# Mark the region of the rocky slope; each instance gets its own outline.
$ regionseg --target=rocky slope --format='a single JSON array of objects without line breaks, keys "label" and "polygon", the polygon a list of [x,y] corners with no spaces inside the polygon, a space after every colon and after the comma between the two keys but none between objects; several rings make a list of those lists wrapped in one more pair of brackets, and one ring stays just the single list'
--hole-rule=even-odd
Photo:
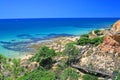
[{"label": "rocky slope", "polygon": [[111,28],[111,29],[106,31],[104,38],[103,43],[96,47],[93,47],[93,46],[87,49],[83,54],[79,62],[79,66],[85,66],[92,69],[102,71],[107,73],[112,74],[114,70],[119,70],[120,68],[120,20],[116,22]]},{"label": "rocky slope", "polygon": [[104,38],[103,44],[101,44],[99,48],[101,48],[99,49],[105,53],[108,53],[106,52],[111,53],[118,53],[116,54],[120,53],[120,20],[118,21],[114,24],[110,30],[110,31],[107,32]]}]

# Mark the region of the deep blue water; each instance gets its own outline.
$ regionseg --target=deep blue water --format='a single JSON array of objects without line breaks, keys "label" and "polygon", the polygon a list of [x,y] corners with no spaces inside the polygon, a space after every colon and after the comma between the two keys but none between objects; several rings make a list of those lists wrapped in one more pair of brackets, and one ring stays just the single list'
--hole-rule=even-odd
[{"label": "deep blue water", "polygon": [[92,30],[104,28],[108,28],[115,22],[120,19],[120,18],[49,18],[45,18],[43,19],[0,19],[0,53],[5,55],[6,56],[11,57],[20,56],[24,54],[27,54],[29,50],[25,50],[27,49],[23,47],[26,47],[28,43],[29,44],[33,42],[37,42],[38,41],[47,39],[53,37],[60,36],[64,36],[79,35],[87,33]]}]

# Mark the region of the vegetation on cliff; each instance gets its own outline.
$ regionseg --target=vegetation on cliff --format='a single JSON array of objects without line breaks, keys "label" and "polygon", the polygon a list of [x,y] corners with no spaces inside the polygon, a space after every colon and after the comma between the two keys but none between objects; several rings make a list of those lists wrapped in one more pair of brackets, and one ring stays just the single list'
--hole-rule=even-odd
[{"label": "vegetation on cliff", "polygon": [[52,71],[48,70],[49,71],[42,69],[44,70],[40,70],[39,69],[35,70],[31,72],[28,73],[22,77],[17,80],[56,80],[55,75]]},{"label": "vegetation on cliff", "polygon": [[80,76],[81,75],[77,73],[75,69],[70,68],[66,68],[60,76],[60,80],[69,80],[67,79],[72,80],[78,80],[78,79]]},{"label": "vegetation on cliff", "polygon": [[87,34],[86,35],[82,35],[80,38],[77,42],[77,44],[82,46],[86,45],[91,44],[96,46],[102,43],[103,41],[103,37],[98,37],[91,39],[89,38]]},{"label": "vegetation on cliff", "polygon": [[6,58],[5,56],[1,55],[0,56],[0,80],[14,80],[20,77],[20,76],[24,70],[21,66],[20,68],[20,60],[18,59],[14,59]]},{"label": "vegetation on cliff", "polygon": [[69,57],[68,60],[69,63],[71,63],[75,62],[75,60],[79,52],[79,50],[71,43],[70,43],[66,45],[64,50],[63,53],[65,55]]},{"label": "vegetation on cliff", "polygon": [[97,80],[99,79],[95,76],[89,75],[90,74],[86,74],[83,76],[83,80]]}]

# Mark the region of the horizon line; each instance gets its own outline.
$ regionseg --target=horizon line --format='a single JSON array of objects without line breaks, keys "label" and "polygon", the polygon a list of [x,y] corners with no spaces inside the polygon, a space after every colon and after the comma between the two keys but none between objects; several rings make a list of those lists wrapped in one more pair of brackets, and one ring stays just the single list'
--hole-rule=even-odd
[{"label": "horizon line", "polygon": [[53,17],[50,17],[46,18],[0,18],[1,19],[72,19],[79,18],[77,19],[84,18],[92,18],[90,19],[95,18],[102,18],[100,19],[105,18],[120,18],[120,17],[55,17],[51,18]]}]

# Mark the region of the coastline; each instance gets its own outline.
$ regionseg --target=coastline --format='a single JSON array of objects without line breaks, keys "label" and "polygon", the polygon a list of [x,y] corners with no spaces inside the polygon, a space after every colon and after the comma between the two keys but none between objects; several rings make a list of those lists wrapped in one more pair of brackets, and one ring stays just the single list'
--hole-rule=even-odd
[{"label": "coastline", "polygon": [[[24,55],[28,55],[29,53],[31,54],[36,52],[28,47],[28,45],[39,44],[45,44],[45,45],[50,41],[46,41],[46,39],[51,40],[52,40],[53,37],[65,36],[80,35],[88,33],[93,30],[104,28],[109,28],[109,26],[113,24],[117,19],[106,19],[108,18],[102,19],[90,19],[92,18],[84,19],[80,18],[76,19],[77,18],[71,19],[64,19],[66,18],[61,19],[57,18],[59,19],[40,19],[34,20],[36,19],[24,20],[26,19],[21,20],[17,19],[17,23],[16,20],[1,20],[0,23],[3,23],[3,25],[0,24],[1,25],[0,30],[4,32],[1,32],[1,34],[0,39],[1,37],[0,44],[0,53],[5,56],[11,58],[18,58],[23,56]],[[11,26],[8,24],[5,22],[10,22],[11,24]],[[36,21],[38,22],[40,23],[36,23]],[[37,25],[37,26],[34,25],[38,24]],[[5,28],[6,30],[3,29]],[[9,33],[11,34],[8,34]]]},{"label": "coastline", "polygon": [[61,37],[51,38],[50,40],[43,42],[39,43],[39,42],[31,45],[30,48],[33,48],[37,50],[41,47],[43,46],[47,46],[47,47],[55,49],[55,50],[57,53],[60,47],[63,48],[59,51],[62,51],[64,46],[67,44],[67,43],[77,41],[75,40],[79,39],[79,36],[64,36],[66,37]]},{"label": "coastline", "polygon": [[[93,30],[87,34],[72,36],[56,36],[58,37],[52,36],[48,36],[46,39],[42,40],[39,38],[36,40],[31,41],[27,42],[23,42],[13,43],[15,44],[10,43],[11,46],[12,44],[15,48],[15,49],[10,46],[10,48],[16,50],[21,48],[21,51],[26,49],[27,50],[25,54],[21,53],[16,57],[16,61],[19,60],[18,62],[20,68],[23,69],[25,68],[25,71],[22,71],[20,72],[26,76],[25,74],[30,72],[33,71],[32,73],[36,70],[41,66],[46,69],[48,69],[52,71],[56,74],[58,71],[62,73],[68,69],[74,70],[75,73],[80,75],[79,79],[80,78],[83,78],[82,77],[87,75],[92,76],[98,78],[103,78],[103,79],[107,77],[111,78],[115,75],[113,75],[114,71],[120,68],[120,65],[115,65],[120,63],[116,61],[118,61],[120,60],[119,55],[118,56],[119,52],[120,44],[117,44],[120,42],[119,29],[120,31],[119,25],[117,29],[116,26],[117,25],[120,23],[113,25],[111,29],[99,29]],[[69,43],[71,44],[69,45],[65,45]],[[46,47],[41,47],[43,46],[48,46]],[[15,64],[14,63],[14,59],[13,62],[14,66]],[[70,45],[72,44],[76,44],[74,45]],[[52,49],[54,49],[54,53],[53,51]],[[115,34],[113,33],[116,32]],[[9,72],[4,72],[7,73]]]},{"label": "coastline", "polygon": [[57,52],[59,52],[63,51],[66,44],[71,42],[75,42],[76,40],[80,38],[80,36],[64,36],[62,37],[63,36],[59,37],[53,38],[46,40],[35,42],[30,44],[29,47],[36,50],[36,53],[32,53],[26,54],[20,57],[17,57],[21,59],[21,60],[25,60],[29,59],[36,54],[40,47],[45,46],[46,46],[53,49]]}]

